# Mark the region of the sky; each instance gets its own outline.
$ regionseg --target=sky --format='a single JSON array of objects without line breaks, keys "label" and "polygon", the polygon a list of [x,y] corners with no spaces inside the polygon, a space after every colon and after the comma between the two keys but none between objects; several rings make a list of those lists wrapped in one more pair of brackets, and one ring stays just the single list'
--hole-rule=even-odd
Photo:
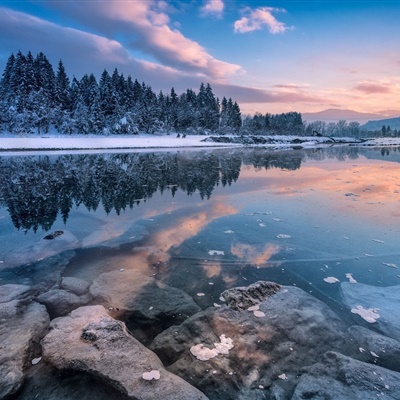
[{"label": "sky", "polygon": [[400,0],[290,0],[284,1],[206,0],[167,1],[153,0],[0,0],[0,72],[4,70],[5,64],[11,53],[43,52],[55,66],[61,58],[68,74],[79,79],[86,73],[94,73],[98,79],[104,68],[111,72],[116,68],[125,75],[146,83],[156,91],[169,92],[172,86],[178,94],[190,88],[197,91],[201,82],[209,82],[217,96],[231,98],[239,103],[243,114],[290,112],[315,112],[330,108],[350,109],[367,113],[384,113],[389,116],[400,114],[389,110],[400,110]]}]

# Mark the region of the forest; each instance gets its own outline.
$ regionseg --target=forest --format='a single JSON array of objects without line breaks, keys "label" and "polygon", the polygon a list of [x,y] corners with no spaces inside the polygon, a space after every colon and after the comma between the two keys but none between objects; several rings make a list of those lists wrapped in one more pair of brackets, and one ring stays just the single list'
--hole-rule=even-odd
[{"label": "forest", "polygon": [[41,52],[34,57],[30,51],[25,56],[20,50],[16,55],[10,54],[0,81],[0,131],[15,134],[45,134],[54,132],[64,134],[130,134],[147,133],[168,134],[172,133],[197,134],[284,135],[310,136],[314,135],[331,136],[397,136],[398,132],[384,126],[381,130],[368,132],[361,130],[357,122],[340,121],[328,124],[322,121],[306,123],[299,112],[290,112],[279,114],[259,114],[242,116],[238,102],[224,96],[221,100],[214,95],[211,84],[202,82],[197,93],[193,89],[189,89],[178,95],[172,87],[169,93],[155,92],[149,85],[130,76],[126,77],[115,68],[111,74],[105,69],[98,80],[93,74],[86,74],[79,80],[74,76],[71,80],[60,59],[56,71],[46,56]]}]

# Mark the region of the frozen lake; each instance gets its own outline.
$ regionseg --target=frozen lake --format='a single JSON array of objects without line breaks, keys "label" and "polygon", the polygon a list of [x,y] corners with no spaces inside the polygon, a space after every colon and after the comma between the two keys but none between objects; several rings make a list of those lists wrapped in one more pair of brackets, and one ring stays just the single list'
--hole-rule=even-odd
[{"label": "frozen lake", "polygon": [[[357,305],[384,320],[385,311],[380,304],[365,304],[361,299],[351,300],[352,287],[388,287],[400,285],[400,154],[400,148],[333,147],[324,149],[270,151],[259,149],[234,149],[112,154],[53,155],[0,157],[0,284],[19,284],[33,287],[42,295],[60,285],[60,278],[74,277],[96,286],[86,304],[105,304],[112,317],[123,320],[134,336],[148,347],[155,336],[174,323],[166,313],[153,319],[131,310],[136,297],[151,281],[184,291],[201,309],[222,306],[221,292],[237,286],[246,286],[258,281],[272,281],[285,286],[296,286],[329,306],[341,319],[345,327],[359,325],[396,339],[389,328],[367,320],[369,315],[354,312]],[[154,291],[154,298],[146,294],[146,307],[151,310],[163,301]],[[52,308],[50,318],[63,315],[60,310]],[[28,398],[24,388],[16,398]],[[212,399],[212,389],[206,393]],[[288,392],[293,393],[294,382]]]}]

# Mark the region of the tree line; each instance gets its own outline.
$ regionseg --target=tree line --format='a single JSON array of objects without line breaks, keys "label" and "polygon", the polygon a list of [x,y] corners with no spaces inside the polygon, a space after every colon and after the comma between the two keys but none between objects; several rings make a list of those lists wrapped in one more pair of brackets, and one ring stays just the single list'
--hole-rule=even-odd
[{"label": "tree line", "polygon": [[131,76],[126,77],[116,69],[111,74],[105,69],[98,82],[93,74],[86,74],[79,80],[74,76],[71,82],[60,59],[56,72],[44,53],[40,53],[34,58],[30,51],[25,55],[19,51],[16,56],[12,55],[8,58],[0,84],[0,130],[16,133],[36,132],[46,134],[53,125],[58,132],[67,134],[78,133],[99,133],[134,134],[140,131],[148,133],[159,132],[167,133],[172,132],[203,133],[207,131],[214,132],[238,132],[242,125],[240,106],[230,98],[223,97],[222,102],[214,95],[210,84],[201,83],[198,93],[190,89],[178,96],[173,87],[168,95],[160,91],[157,95],[149,85],[133,80]]}]

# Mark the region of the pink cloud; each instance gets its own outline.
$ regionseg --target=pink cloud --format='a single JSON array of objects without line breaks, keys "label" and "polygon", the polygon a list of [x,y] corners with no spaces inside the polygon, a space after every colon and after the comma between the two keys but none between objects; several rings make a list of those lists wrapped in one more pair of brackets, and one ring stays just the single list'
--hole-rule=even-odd
[{"label": "pink cloud", "polygon": [[219,17],[221,17],[224,9],[224,2],[221,0],[206,0],[205,3],[201,9],[202,15],[213,15]]},{"label": "pink cloud", "polygon": [[89,27],[112,37],[118,34],[123,35],[128,41],[127,48],[133,51],[140,50],[156,58],[162,64],[177,69],[198,74],[214,79],[224,79],[231,75],[243,72],[239,65],[226,62],[217,59],[210,54],[197,42],[186,37],[178,30],[170,27],[170,19],[166,12],[168,8],[165,2],[158,2],[154,0],[127,2],[121,2],[116,0],[96,3],[94,8],[92,2],[81,2],[77,0],[65,2],[53,1],[49,3],[55,8],[78,19]]},{"label": "pink cloud", "polygon": [[254,9],[247,7],[242,10],[243,17],[239,20],[234,23],[234,31],[237,33],[246,33],[261,29],[265,26],[267,26],[270,33],[275,34],[283,33],[292,28],[288,27],[283,23],[277,20],[272,14],[274,12],[287,12],[283,9],[274,8],[270,7],[261,7]]},{"label": "pink cloud", "polygon": [[355,86],[355,89],[364,93],[371,94],[378,93],[382,94],[389,93],[393,93],[393,89],[385,84],[370,82],[363,82]]}]

